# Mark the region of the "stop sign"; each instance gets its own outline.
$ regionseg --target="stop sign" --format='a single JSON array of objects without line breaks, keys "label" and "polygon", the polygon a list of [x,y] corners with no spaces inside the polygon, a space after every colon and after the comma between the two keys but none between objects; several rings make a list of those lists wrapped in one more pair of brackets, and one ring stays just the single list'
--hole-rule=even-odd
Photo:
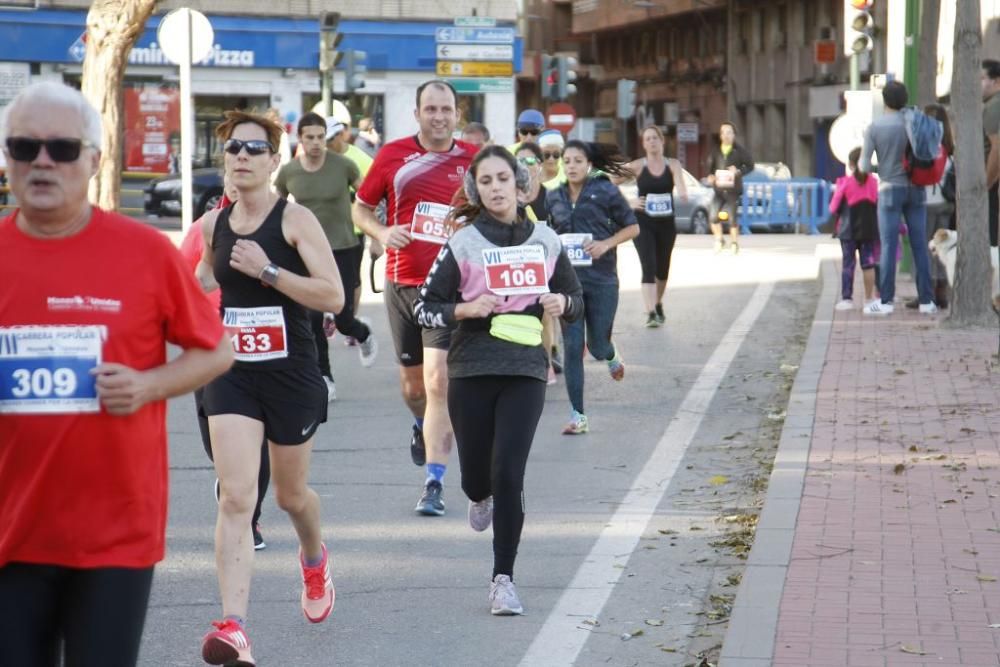
[{"label": "stop sign", "polygon": [[576,120],[576,112],[572,105],[564,102],[557,102],[549,106],[546,115],[548,128],[555,129],[565,133],[570,131],[574,125]]}]

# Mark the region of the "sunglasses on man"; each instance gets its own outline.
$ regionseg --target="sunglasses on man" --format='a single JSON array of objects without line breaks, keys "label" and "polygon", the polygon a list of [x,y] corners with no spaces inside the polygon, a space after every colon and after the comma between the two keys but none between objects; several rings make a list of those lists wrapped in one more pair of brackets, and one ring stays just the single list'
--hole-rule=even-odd
[{"label": "sunglasses on man", "polygon": [[535,136],[539,135],[543,128],[536,126],[523,126],[518,128],[518,133],[525,135],[531,135]]},{"label": "sunglasses on man", "polygon": [[260,140],[240,140],[231,138],[227,140],[224,145],[224,151],[233,155],[237,155],[245,148],[249,156],[258,156],[270,152],[274,153],[274,149],[268,141]]},{"label": "sunglasses on man", "polygon": [[544,160],[559,160],[562,156],[562,152],[544,152],[544,150],[542,154]]},{"label": "sunglasses on man", "polygon": [[37,158],[43,146],[51,159],[56,162],[68,163],[76,161],[79,157],[83,147],[94,147],[93,143],[83,139],[65,138],[40,139],[25,137],[8,137],[6,141],[6,148],[12,160],[20,162],[31,162]]}]

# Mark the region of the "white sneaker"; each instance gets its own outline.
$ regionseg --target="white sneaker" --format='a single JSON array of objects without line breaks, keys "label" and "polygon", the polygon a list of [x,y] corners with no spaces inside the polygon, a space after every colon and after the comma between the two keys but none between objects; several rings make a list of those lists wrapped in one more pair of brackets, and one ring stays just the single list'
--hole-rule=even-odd
[{"label": "white sneaker", "polygon": [[523,614],[523,608],[518,597],[515,586],[508,575],[502,574],[498,574],[491,583],[489,597],[491,604],[491,613],[494,615],[518,615]]},{"label": "white sneaker", "polygon": [[838,302],[835,306],[835,310],[842,311],[851,310],[854,306],[853,301],[845,299]]},{"label": "white sneaker", "polygon": [[939,310],[934,302],[929,302],[928,304],[919,304],[919,312],[922,314],[936,314]]},{"label": "white sneaker", "polygon": [[329,378],[324,376],[324,381],[326,385],[328,393],[328,402],[332,402],[336,400],[337,397],[335,384],[333,380]]},{"label": "white sneaker", "polygon": [[492,522],[493,512],[493,500],[491,496],[481,501],[475,502],[470,500],[468,512],[469,522],[472,529],[478,532],[482,532],[488,528]]},{"label": "white sneaker", "polygon": [[887,315],[893,313],[894,309],[893,304],[889,304],[883,303],[879,300],[875,300],[868,304],[862,311],[864,315]]},{"label": "white sneaker", "polygon": [[363,367],[371,367],[375,362],[378,352],[378,343],[370,322],[367,318],[356,318],[361,322],[367,326],[369,330],[369,335],[367,339],[359,344],[359,354],[360,362]]}]

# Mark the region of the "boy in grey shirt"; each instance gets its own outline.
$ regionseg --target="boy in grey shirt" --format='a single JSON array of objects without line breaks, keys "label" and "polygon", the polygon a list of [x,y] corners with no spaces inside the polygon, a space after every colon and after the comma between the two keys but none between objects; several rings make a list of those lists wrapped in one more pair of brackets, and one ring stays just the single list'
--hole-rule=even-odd
[{"label": "boy in grey shirt", "polygon": [[877,299],[866,305],[862,312],[867,315],[886,315],[892,313],[895,293],[896,258],[901,220],[905,218],[912,253],[921,313],[930,314],[938,311],[932,300],[929,256],[926,233],[926,196],[925,187],[912,185],[902,163],[908,142],[902,111],[908,100],[907,88],[900,82],[892,81],[885,86],[882,94],[886,110],[884,114],[865,129],[860,168],[866,172],[872,172],[871,155],[875,153],[878,159],[879,190],[878,203],[878,220],[881,245],[879,289],[881,300]]}]

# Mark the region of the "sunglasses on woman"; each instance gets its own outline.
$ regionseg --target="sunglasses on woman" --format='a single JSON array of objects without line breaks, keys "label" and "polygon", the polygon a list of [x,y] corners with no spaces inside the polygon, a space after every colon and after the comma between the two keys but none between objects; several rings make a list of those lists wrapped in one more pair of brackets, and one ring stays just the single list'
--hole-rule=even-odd
[{"label": "sunglasses on woman", "polygon": [[543,159],[548,160],[559,160],[562,156],[562,152],[543,152]]},{"label": "sunglasses on woman", "polygon": [[6,146],[11,159],[20,162],[30,162],[36,159],[44,146],[49,157],[56,162],[68,163],[76,161],[79,157],[83,147],[94,147],[93,143],[83,139],[67,138],[40,139],[25,137],[7,137]]},{"label": "sunglasses on woman", "polygon": [[541,163],[538,158],[530,156],[518,158],[518,162],[526,166],[535,166]]},{"label": "sunglasses on woman", "polygon": [[518,128],[518,132],[523,135],[531,135],[535,136],[539,135],[541,131],[541,127],[529,126],[525,126]]},{"label": "sunglasses on woman", "polygon": [[245,148],[248,154],[252,156],[258,156],[269,152],[273,152],[273,148],[269,142],[264,140],[240,140],[231,138],[226,141],[224,145],[224,151],[233,155],[237,155]]}]

